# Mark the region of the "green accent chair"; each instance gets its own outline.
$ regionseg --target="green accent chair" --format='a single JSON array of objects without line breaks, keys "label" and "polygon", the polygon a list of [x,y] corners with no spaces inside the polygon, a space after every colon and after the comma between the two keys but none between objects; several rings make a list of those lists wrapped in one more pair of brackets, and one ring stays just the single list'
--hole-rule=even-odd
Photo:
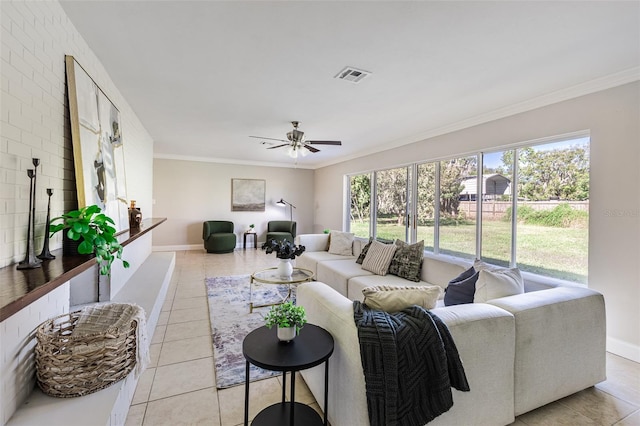
[{"label": "green accent chair", "polygon": [[234,232],[234,226],[233,222],[227,221],[205,221],[203,224],[203,233],[204,247],[208,253],[228,253],[233,252],[236,246],[236,235]]},{"label": "green accent chair", "polygon": [[294,240],[296,233],[297,225],[295,221],[269,221],[267,227],[266,241],[273,239],[280,241],[287,240],[294,244]]}]

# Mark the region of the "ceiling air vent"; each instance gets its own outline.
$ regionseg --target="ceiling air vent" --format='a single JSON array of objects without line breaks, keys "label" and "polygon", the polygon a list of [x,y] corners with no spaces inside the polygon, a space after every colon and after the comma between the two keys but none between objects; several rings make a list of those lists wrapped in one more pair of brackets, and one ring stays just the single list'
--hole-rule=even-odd
[{"label": "ceiling air vent", "polygon": [[340,79],[354,83],[358,83],[366,77],[370,75],[370,72],[354,68],[355,67],[346,67],[338,73],[334,78]]}]

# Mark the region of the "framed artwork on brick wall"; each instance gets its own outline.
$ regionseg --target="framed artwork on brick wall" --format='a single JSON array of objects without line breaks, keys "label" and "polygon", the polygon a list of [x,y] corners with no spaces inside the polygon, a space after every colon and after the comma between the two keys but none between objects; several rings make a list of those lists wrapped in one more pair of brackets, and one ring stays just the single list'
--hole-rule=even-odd
[{"label": "framed artwork on brick wall", "polygon": [[234,179],[231,180],[232,185],[231,194],[232,192],[231,209],[233,211],[265,211],[265,199],[266,181],[259,179]]},{"label": "framed artwork on brick wall", "polygon": [[120,112],[105,94],[72,56],[66,55],[66,64],[69,105],[78,205],[80,207],[96,204],[115,222],[117,233],[129,229],[123,145]]}]

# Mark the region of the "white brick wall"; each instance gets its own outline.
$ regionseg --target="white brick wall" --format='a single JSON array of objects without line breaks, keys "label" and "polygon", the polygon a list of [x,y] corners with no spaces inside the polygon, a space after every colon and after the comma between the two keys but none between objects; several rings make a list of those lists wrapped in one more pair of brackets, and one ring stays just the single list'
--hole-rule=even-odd
[{"label": "white brick wall", "polygon": [[[29,197],[29,179],[25,171],[32,166],[32,157],[40,158],[42,164],[38,168],[36,212],[36,255],[42,248],[47,203],[46,188],[53,188],[52,218],[76,206],[75,180],[66,91],[65,55],[73,55],[119,109],[121,113],[127,183],[128,198],[136,200],[147,218],[152,216],[153,140],[108,75],[107,71],[77,31],[58,2],[16,2],[0,1],[0,8],[0,211],[0,267],[12,267],[25,256]],[[0,392],[1,409],[0,418],[3,425],[34,386],[33,348],[35,344],[33,333],[38,324],[52,317],[69,311],[69,284],[67,283],[1,323],[0,328],[1,383]],[[61,246],[59,234],[50,243],[51,250]]]},{"label": "white brick wall", "polygon": [[1,424],[5,424],[17,408],[32,390],[35,384],[35,369],[34,348],[36,343],[35,330],[39,324],[50,318],[69,312],[69,283],[67,282],[2,322],[0,326],[0,373],[1,382],[0,391],[0,416]]},{"label": "white brick wall", "polygon": [[[42,164],[38,168],[36,214],[36,255],[42,248],[47,203],[46,188],[53,188],[52,205],[52,218],[76,206],[75,178],[66,94],[65,54],[73,55],[120,110],[122,119],[128,198],[135,199],[147,218],[152,215],[153,140],[108,75],[107,71],[75,28],[58,2],[4,2],[0,3],[1,30],[0,95],[0,268],[22,260],[25,256],[29,197],[29,179],[25,171],[32,167],[31,158],[40,158]],[[56,235],[49,246],[53,249],[61,246],[61,235]]]}]

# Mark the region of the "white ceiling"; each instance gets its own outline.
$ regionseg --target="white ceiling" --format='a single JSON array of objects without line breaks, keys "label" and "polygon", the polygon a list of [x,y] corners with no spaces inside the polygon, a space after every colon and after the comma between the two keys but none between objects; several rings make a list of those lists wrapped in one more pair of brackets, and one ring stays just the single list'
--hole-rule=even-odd
[{"label": "white ceiling", "polygon": [[[249,135],[286,139],[292,120],[298,120],[307,139],[342,140],[343,147],[319,146],[321,152],[297,159],[297,167],[313,168],[412,142],[450,130],[640,78],[640,2],[540,2],[536,1],[468,2],[254,1],[62,1],[62,6],[156,142],[154,148],[156,157],[295,166],[284,148],[268,150]],[[373,72],[358,85],[333,78],[346,65]]]}]

